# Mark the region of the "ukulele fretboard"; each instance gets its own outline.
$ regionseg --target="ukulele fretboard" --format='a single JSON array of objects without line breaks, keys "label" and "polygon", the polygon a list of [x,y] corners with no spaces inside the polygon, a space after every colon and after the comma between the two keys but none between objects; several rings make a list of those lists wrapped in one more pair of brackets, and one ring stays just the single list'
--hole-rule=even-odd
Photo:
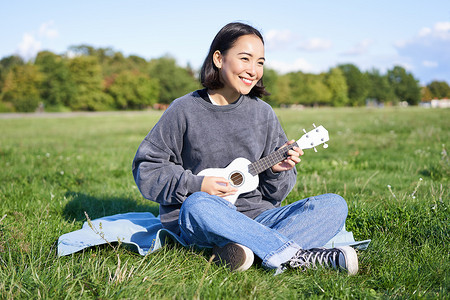
[{"label": "ukulele fretboard", "polygon": [[287,152],[293,148],[294,147],[298,147],[298,144],[296,142],[292,144],[281,148],[269,155],[249,165],[249,173],[254,176],[255,176],[271,167],[280,162],[288,157],[288,156]]}]

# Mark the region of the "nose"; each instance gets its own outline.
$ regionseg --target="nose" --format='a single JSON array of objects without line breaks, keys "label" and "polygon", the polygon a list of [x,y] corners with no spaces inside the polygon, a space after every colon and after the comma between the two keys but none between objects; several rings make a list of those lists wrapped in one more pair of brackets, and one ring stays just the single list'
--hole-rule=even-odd
[{"label": "nose", "polygon": [[257,72],[256,71],[256,64],[254,63],[251,64],[250,63],[246,71],[249,75],[253,77],[256,76]]}]

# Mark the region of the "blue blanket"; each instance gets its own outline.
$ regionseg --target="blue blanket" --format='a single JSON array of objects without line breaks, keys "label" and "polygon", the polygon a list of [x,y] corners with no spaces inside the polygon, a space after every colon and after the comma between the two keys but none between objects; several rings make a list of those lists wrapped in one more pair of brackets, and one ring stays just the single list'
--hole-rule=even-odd
[{"label": "blue blanket", "polygon": [[[82,250],[89,247],[110,243],[118,242],[135,246],[140,255],[146,255],[160,249],[169,239],[178,243],[186,247],[186,244],[181,237],[163,228],[159,218],[148,212],[129,213],[120,214],[104,217],[90,221],[86,221],[80,230],[67,233],[59,237],[58,244],[58,256],[65,256]],[[352,232],[346,231],[344,227],[338,234],[324,246],[328,248],[349,245],[362,250],[368,247],[370,240],[355,242]]]}]

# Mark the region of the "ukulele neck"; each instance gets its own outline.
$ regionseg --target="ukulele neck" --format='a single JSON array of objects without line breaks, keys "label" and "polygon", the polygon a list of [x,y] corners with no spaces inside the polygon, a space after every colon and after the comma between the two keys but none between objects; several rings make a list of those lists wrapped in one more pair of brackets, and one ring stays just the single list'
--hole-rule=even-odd
[{"label": "ukulele neck", "polygon": [[294,142],[294,143],[278,149],[278,150],[263,158],[249,165],[249,173],[254,176],[255,176],[261,173],[271,167],[282,161],[288,157],[288,151],[298,146],[297,142]]}]

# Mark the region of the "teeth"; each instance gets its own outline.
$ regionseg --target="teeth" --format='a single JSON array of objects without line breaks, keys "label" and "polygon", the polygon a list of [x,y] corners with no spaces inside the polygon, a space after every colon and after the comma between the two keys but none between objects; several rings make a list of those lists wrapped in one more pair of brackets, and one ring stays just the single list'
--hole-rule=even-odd
[{"label": "teeth", "polygon": [[253,82],[252,81],[244,78],[241,79],[244,81],[244,82],[249,84]]}]

